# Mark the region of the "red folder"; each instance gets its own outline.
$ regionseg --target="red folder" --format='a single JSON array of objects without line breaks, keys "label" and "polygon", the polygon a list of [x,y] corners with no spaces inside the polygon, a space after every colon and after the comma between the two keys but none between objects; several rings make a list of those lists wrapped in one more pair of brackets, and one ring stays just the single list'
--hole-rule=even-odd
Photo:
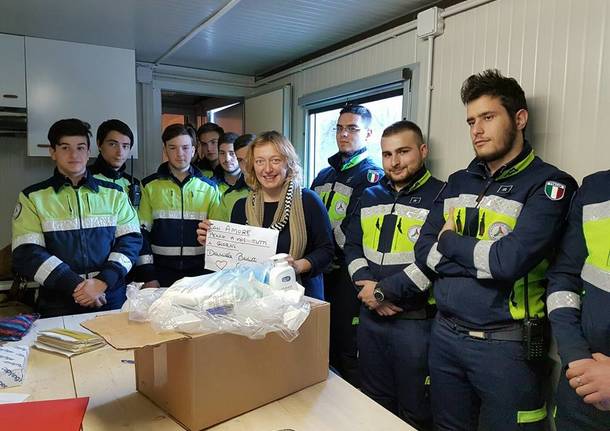
[{"label": "red folder", "polygon": [[2,430],[18,430],[27,431],[34,430],[57,431],[79,431],[82,423],[83,417],[89,401],[89,397],[77,398],[5,404],[0,404],[0,421]]}]

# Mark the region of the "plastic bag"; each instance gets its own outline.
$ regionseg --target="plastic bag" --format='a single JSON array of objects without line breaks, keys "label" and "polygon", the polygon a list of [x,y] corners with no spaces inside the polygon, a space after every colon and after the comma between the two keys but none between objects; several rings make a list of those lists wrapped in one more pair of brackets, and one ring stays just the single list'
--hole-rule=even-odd
[{"label": "plastic bag", "polygon": [[186,333],[217,332],[227,332],[246,336],[253,339],[263,338],[268,332],[276,332],[286,340],[291,341],[298,336],[298,330],[309,314],[310,304],[303,298],[304,288],[297,283],[285,289],[274,289],[265,283],[271,265],[248,263],[243,263],[237,267],[202,276],[183,278],[172,285],[151,305],[148,311],[152,327],[159,332],[172,330]]},{"label": "plastic bag", "polygon": [[168,288],[153,288],[141,289],[142,283],[130,283],[126,289],[127,299],[120,310],[124,312],[129,312],[129,320],[145,322],[150,320],[149,313],[149,308]]}]

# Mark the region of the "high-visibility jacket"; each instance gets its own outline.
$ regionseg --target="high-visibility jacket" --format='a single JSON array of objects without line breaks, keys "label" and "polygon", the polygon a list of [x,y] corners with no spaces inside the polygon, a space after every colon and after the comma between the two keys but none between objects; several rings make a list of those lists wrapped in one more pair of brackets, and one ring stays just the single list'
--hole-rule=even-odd
[{"label": "high-visibility jacket", "polygon": [[568,225],[556,260],[548,273],[549,281],[547,308],[562,361],[566,365],[575,360],[591,357],[592,353],[600,352],[610,356],[610,170],[591,175],[585,178],[573,201],[568,221]]},{"label": "high-visibility jacket", "polygon": [[[522,320],[525,316],[525,282],[528,286],[529,315],[541,317],[545,315],[544,302],[546,284],[545,271],[562,232],[571,197],[578,186],[572,177],[535,156],[531,147],[526,142],[523,151],[512,161],[491,175],[485,163],[476,159],[467,168],[450,175],[447,185],[422,228],[420,238],[416,245],[416,259],[436,272],[437,278],[434,284],[434,295],[439,311],[461,321],[468,326],[478,328],[489,328]],[[446,231],[436,239],[452,207],[456,231]]]},{"label": "high-visibility jacket", "polygon": [[234,185],[231,185],[226,182],[224,176],[224,171],[222,167],[218,166],[212,179],[216,184],[221,195],[220,200],[220,208],[217,217],[218,220],[230,222],[233,208],[236,202],[241,199],[247,197],[250,190],[242,173]]},{"label": "high-visibility jacket", "polygon": [[139,214],[144,242],[143,249],[137,261],[139,280],[148,281],[158,278],[158,273],[166,269],[173,272],[188,274],[203,272],[205,248],[197,242],[196,228],[199,222],[209,218],[215,218],[218,212],[220,195],[216,186],[211,180],[205,177],[195,168],[191,166],[187,177],[181,182],[173,176],[167,162],[160,165],[157,172],[142,180],[142,197],[139,209]]},{"label": "high-visibility jacket", "polygon": [[93,164],[88,167],[90,171],[96,178],[119,185],[128,195],[130,188],[133,184],[140,185],[140,181],[136,178],[130,175],[125,172],[125,164],[117,170],[113,168],[105,161],[101,155],[98,155],[98,157]]},{"label": "high-visibility jacket", "polygon": [[322,169],[313,182],[310,188],[319,195],[327,209],[334,235],[336,250],[336,256],[340,263],[343,259],[343,248],[345,244],[345,234],[350,219],[363,192],[366,188],[376,184],[383,176],[383,170],[379,167],[369,158],[366,148],[361,148],[344,162],[342,153],[337,153],[328,159],[329,167]]},{"label": "high-visibility jacket", "polygon": [[389,179],[385,177],[376,185],[365,190],[348,227],[346,244],[344,249],[349,272],[353,281],[368,280],[378,281],[377,287],[382,290],[386,299],[408,311],[422,308],[427,302],[431,282],[426,273],[432,272],[424,266],[421,269],[415,261],[414,247],[430,208],[443,187],[443,182],[433,177],[426,168],[422,167],[414,176],[411,183],[398,192],[394,189]]},{"label": "high-visibility jacket", "polygon": [[142,242],[137,216],[126,195],[119,186],[95,178],[88,172],[78,185],[74,186],[56,170],[53,177],[27,188],[20,193],[13,217],[12,230],[13,263],[15,271],[37,281],[41,285],[39,303],[42,314],[51,309],[55,315],[75,304],[72,294],[77,285],[86,278],[98,278],[107,284],[106,296],[110,302],[116,297],[125,295],[124,276],[130,270],[138,255]]}]

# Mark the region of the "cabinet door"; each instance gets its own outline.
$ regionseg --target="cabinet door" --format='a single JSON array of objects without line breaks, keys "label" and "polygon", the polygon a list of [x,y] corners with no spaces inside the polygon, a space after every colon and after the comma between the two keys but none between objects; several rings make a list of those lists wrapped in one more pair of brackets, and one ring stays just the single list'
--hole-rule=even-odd
[{"label": "cabinet door", "polygon": [[259,134],[264,131],[275,130],[290,138],[291,98],[291,86],[287,85],[282,87],[246,98],[245,103],[245,133],[250,133]]},{"label": "cabinet door", "polygon": [[24,37],[2,34],[0,34],[0,107],[9,107],[26,108],[26,103],[25,57],[24,50]]},{"label": "cabinet door", "polygon": [[49,156],[47,136],[49,127],[57,120],[67,118],[78,118],[90,124],[93,136],[91,140],[91,157],[97,156],[97,148],[95,138],[97,128],[103,121],[114,118],[122,120],[129,125],[134,134],[133,155],[137,156],[137,147],[135,54],[133,50],[106,47],[26,37],[25,43],[27,72],[28,130],[28,156]]}]

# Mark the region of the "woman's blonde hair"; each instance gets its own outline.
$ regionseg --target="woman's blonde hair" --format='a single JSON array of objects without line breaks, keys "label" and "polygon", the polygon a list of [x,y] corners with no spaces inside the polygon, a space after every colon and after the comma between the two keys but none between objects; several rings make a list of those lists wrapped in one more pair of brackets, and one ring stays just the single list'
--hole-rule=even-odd
[{"label": "woman's blonde hair", "polygon": [[287,163],[287,180],[293,180],[297,185],[301,185],[301,180],[302,172],[299,163],[299,159],[291,142],[283,135],[276,131],[268,131],[260,134],[248,147],[245,170],[245,181],[252,190],[260,190],[261,185],[256,176],[254,165],[254,152],[255,148],[271,143]]}]

